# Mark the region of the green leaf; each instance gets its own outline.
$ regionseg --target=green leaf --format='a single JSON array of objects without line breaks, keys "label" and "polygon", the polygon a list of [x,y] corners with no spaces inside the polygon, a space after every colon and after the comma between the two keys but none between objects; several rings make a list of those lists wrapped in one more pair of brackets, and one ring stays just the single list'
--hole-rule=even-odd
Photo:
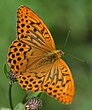
[{"label": "green leaf", "polygon": [[12,110],[9,108],[1,108],[0,110]]},{"label": "green leaf", "polygon": [[9,69],[8,64],[5,64],[4,67],[4,72],[6,77],[8,78],[8,67]]},{"label": "green leaf", "polygon": [[32,97],[40,97],[41,96],[43,92],[36,91],[38,92],[31,92],[29,95],[30,99]]},{"label": "green leaf", "polygon": [[39,92],[37,96],[38,97],[40,98],[43,94],[45,92]]},{"label": "green leaf", "polygon": [[25,106],[24,104],[20,103],[18,103],[14,109],[15,110],[24,110]]}]

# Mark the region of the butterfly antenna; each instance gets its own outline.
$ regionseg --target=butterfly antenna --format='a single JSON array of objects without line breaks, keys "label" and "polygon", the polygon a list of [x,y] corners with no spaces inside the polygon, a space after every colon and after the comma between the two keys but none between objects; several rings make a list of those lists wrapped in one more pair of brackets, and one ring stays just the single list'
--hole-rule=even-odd
[{"label": "butterfly antenna", "polygon": [[67,43],[71,30],[69,30],[67,36],[65,40],[64,46],[64,50],[65,48]]},{"label": "butterfly antenna", "polygon": [[[87,64],[88,62],[75,56],[71,54],[67,53],[67,55],[71,56],[71,57],[80,61]],[[66,39],[65,38],[64,48],[65,50],[67,42],[71,31],[71,28],[68,32]]]},{"label": "butterfly antenna", "polygon": [[86,64],[88,64],[88,62],[75,56],[71,54],[67,53],[67,55],[71,56],[71,57],[80,61]]}]

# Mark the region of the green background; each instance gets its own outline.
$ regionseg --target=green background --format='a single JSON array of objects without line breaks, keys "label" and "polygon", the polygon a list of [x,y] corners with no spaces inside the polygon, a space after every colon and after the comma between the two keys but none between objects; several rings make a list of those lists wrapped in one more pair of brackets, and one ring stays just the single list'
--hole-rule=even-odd
[{"label": "green background", "polygon": [[[43,106],[42,110],[91,110],[92,108],[92,57],[92,0],[75,0],[77,1],[71,0],[0,0],[0,107],[9,107],[8,89],[9,81],[5,76],[3,69],[4,65],[7,61],[7,57],[8,49],[11,43],[16,37],[17,36],[16,32],[17,10],[20,5],[24,5],[27,6],[36,12],[43,20],[51,32],[56,44],[57,49],[64,49],[64,46],[65,40],[69,31],[70,29],[71,31],[68,41],[66,45],[65,52],[65,56],[62,58],[66,61],[70,68],[75,82],[75,94],[74,99],[72,104],[68,105],[62,104],[57,101],[53,98],[46,95],[46,94],[42,95]],[[25,90],[22,90],[20,86],[16,83],[15,83],[13,87],[12,96],[13,94],[13,103],[15,107],[22,99],[25,93]],[[86,64],[75,59],[66,54],[68,53],[71,54],[88,62],[88,64]]]}]

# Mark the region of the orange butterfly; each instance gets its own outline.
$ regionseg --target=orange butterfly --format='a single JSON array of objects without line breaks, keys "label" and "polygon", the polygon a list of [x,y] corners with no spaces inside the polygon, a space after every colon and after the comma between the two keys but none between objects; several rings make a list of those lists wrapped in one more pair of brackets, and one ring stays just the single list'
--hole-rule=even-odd
[{"label": "orange butterfly", "polygon": [[69,103],[72,102],[74,94],[74,82],[69,68],[67,65],[61,58],[64,54],[65,53],[61,50],[56,50],[54,41],[48,29],[41,19],[37,16],[37,14],[25,6],[21,6],[18,10],[18,14],[17,15],[18,19],[17,24],[17,29],[18,37],[12,43],[9,50],[8,57],[8,63],[10,67],[10,69],[14,74],[17,78],[18,82],[22,88],[32,91],[44,91],[51,96],[55,97],[57,99],[61,102],[65,103]]}]

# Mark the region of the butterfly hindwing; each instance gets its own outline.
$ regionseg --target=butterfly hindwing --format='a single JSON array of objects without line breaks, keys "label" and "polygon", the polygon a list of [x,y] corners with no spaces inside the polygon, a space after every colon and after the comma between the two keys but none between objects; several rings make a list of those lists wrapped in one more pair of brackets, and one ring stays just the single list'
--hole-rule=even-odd
[{"label": "butterfly hindwing", "polygon": [[50,64],[46,64],[48,65],[43,65],[38,68],[32,69],[34,70],[29,70],[29,68],[27,69],[25,73],[24,72],[22,76],[21,74],[18,78],[18,82],[22,88],[27,89],[25,90],[30,90],[34,92],[37,91],[43,91],[42,86],[44,80],[46,75],[51,68],[52,65]]},{"label": "butterfly hindwing", "polygon": [[23,71],[24,72],[26,69],[27,64],[26,53],[30,51],[31,49],[31,47],[27,45],[27,44],[20,41],[16,39],[16,40],[13,41],[9,49],[8,56],[8,63],[10,66],[10,70],[12,70],[14,74],[19,75],[20,73],[21,75]]}]

